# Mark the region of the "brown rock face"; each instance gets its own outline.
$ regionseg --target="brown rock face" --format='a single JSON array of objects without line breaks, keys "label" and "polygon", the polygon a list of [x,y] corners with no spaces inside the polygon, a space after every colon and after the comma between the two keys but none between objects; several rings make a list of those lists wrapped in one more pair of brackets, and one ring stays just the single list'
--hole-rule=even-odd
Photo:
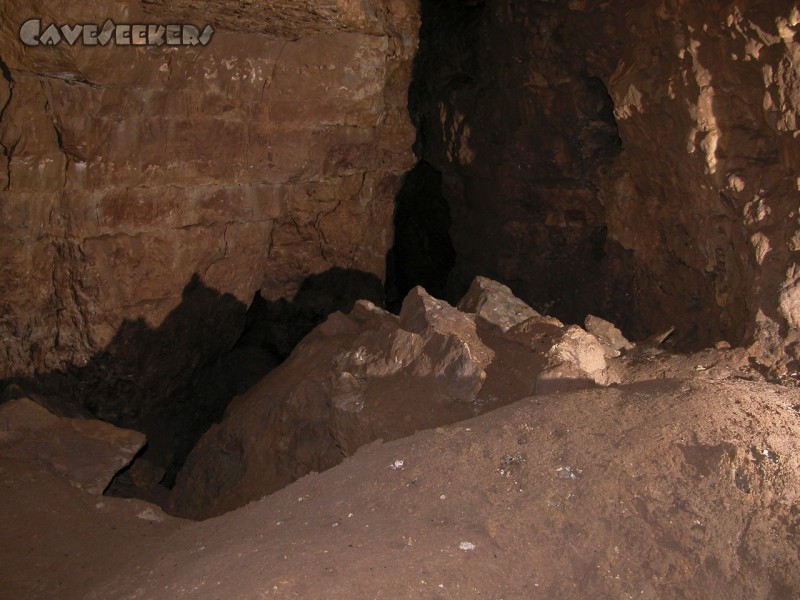
[{"label": "brown rock face", "polygon": [[424,3],[419,76],[412,91],[412,106],[422,126],[423,157],[442,172],[443,190],[453,213],[452,239],[459,260],[451,284],[457,297],[476,272],[506,281],[536,309],[553,304],[557,316],[578,323],[590,312],[619,323],[625,332],[640,338],[676,325],[675,340],[684,347],[701,347],[723,339],[739,344],[752,344],[755,356],[769,364],[797,357],[798,297],[798,206],[797,85],[794,75],[798,62],[798,9],[787,2],[738,0],[700,4],[680,1],[608,2],[588,0],[571,2]]},{"label": "brown rock face", "polygon": [[0,436],[0,454],[3,458],[32,462],[42,470],[61,477],[74,486],[96,495],[102,494],[114,475],[128,464],[146,442],[145,436],[138,432],[122,429],[95,419],[63,418],[55,415],[28,398],[21,398],[0,405],[0,418],[5,425]]},{"label": "brown rock face", "polygon": [[[798,11],[785,2],[716,2],[710,11],[689,3],[662,3],[657,10],[616,6],[609,14],[588,2],[582,18],[600,18],[604,28],[625,34],[625,48],[617,42],[615,52],[601,58],[599,51],[588,54],[589,67],[607,82],[625,151],[621,158],[628,175],[618,179],[604,196],[609,216],[609,233],[636,256],[639,295],[660,306],[659,312],[640,310],[645,324],[655,331],[660,325],[685,324],[679,335],[693,334],[701,344],[725,339],[740,343],[761,342],[754,350],[762,360],[785,351],[795,356],[795,316],[798,213],[796,118],[798,98],[795,83],[785,75],[796,68],[799,48],[795,39]],[[639,199],[639,210],[630,207],[631,192]]]},{"label": "brown rock face", "polygon": [[[4,274],[0,282],[0,379],[103,362],[94,378],[108,383],[100,398],[87,394],[87,402],[104,417],[130,422],[145,415],[209,360],[231,347],[243,329],[245,309],[257,291],[269,300],[294,297],[306,277],[336,268],[383,277],[391,233],[393,202],[400,176],[411,166],[413,131],[406,112],[406,94],[419,24],[413,2],[402,0],[371,2],[260,2],[234,7],[226,2],[70,2],[43,0],[32,3],[13,0],[0,7],[3,72],[0,81],[0,190],[0,257]],[[21,24],[34,14],[47,24],[99,23],[209,23],[217,29],[208,45],[147,47],[23,46],[16,36]]]}]

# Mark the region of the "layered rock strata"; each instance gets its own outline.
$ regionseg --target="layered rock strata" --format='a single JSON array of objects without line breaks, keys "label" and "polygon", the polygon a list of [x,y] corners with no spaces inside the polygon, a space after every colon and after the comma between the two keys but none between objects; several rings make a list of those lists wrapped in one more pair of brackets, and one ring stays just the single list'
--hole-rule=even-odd
[{"label": "layered rock strata", "polygon": [[[0,285],[0,378],[67,371],[59,391],[75,393],[101,417],[128,424],[140,420],[236,342],[244,326],[245,311],[258,291],[266,300],[292,299],[307,277],[337,268],[382,278],[391,237],[393,201],[403,173],[412,165],[413,128],[407,116],[406,97],[417,40],[418,16],[411,1],[295,3],[258,2],[234,7],[223,1],[165,3],[100,0],[92,3],[40,0],[32,3],[13,0],[2,5],[0,101],[0,191],[0,259],[4,273]],[[86,46],[82,44],[27,47],[18,38],[19,28],[31,15],[55,25],[130,23],[211,25],[216,31],[205,46]]]}]

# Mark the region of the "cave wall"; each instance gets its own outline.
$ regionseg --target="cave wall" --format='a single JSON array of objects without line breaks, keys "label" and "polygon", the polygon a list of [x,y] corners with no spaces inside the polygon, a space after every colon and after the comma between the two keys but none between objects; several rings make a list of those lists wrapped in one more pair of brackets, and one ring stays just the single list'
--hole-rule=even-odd
[{"label": "cave wall", "polygon": [[636,255],[638,311],[644,325],[653,328],[659,320],[682,326],[698,345],[724,339],[739,344],[750,344],[755,357],[766,364],[797,358],[797,329],[800,324],[800,289],[796,270],[800,247],[797,121],[800,99],[797,77],[800,55],[797,33],[800,14],[792,2],[738,0],[700,4],[682,1],[652,2],[650,7],[630,2],[603,9],[598,2],[576,3],[573,35],[587,34],[595,18],[609,35],[608,48],[597,47],[587,55],[590,68],[606,81],[615,103],[615,114],[625,150],[621,158],[626,175],[616,181],[604,196],[609,216],[609,234]]},{"label": "cave wall", "polygon": [[[244,327],[245,311],[257,291],[267,300],[293,297],[307,277],[337,268],[383,278],[386,253],[391,244],[394,199],[404,172],[412,165],[414,130],[407,113],[407,94],[419,23],[416,5],[412,0],[230,3],[212,0],[177,2],[10,0],[0,5],[1,114],[0,199],[0,379],[82,367],[109,351],[132,355],[121,364],[111,356],[96,371],[108,381],[128,381],[124,394],[110,389],[93,407],[106,418],[132,420],[166,397],[200,365],[232,347]],[[217,29],[207,47],[145,47],[23,46],[17,38],[21,23],[33,16],[47,23],[176,23],[211,24]],[[145,334],[134,338],[147,347],[127,348],[119,335],[127,330],[162,331],[157,343]]]},{"label": "cave wall", "polygon": [[[293,297],[308,277],[338,268],[384,277],[386,253],[392,243],[392,213],[403,176],[412,166],[413,119],[417,128],[417,151],[447,202],[455,263],[445,293],[456,300],[476,273],[500,279],[537,308],[574,322],[590,311],[615,321],[636,338],[675,326],[682,347],[701,346],[723,339],[751,347],[766,364],[794,359],[800,322],[797,117],[798,11],[790,1],[730,0],[698,4],[676,0],[422,1],[422,43],[410,82],[420,20],[413,0],[225,3],[216,0],[72,3],[58,0],[10,1],[0,6],[0,146],[0,260],[0,379],[85,365],[131,328],[166,332],[148,351],[146,377],[152,386],[132,412],[170,392],[154,390],[174,356],[192,356],[166,378],[167,388],[236,342],[255,291],[269,301]],[[19,25],[33,15],[47,22],[208,22],[218,28],[209,46],[192,48],[22,47],[17,38]],[[127,371],[111,374],[135,387],[143,375]]]},{"label": "cave wall", "polygon": [[457,265],[450,280],[455,296],[476,272],[499,278],[537,308],[551,308],[560,317],[576,321],[590,311],[615,320],[634,337],[644,337],[676,325],[678,347],[699,347],[721,340],[748,345],[759,360],[772,365],[795,358],[800,311],[797,263],[799,246],[797,121],[798,11],[792,2],[743,0],[696,3],[678,0],[553,2],[528,0],[492,2],[424,2],[420,61],[411,103],[421,128],[421,155],[443,173],[443,191],[451,206]]}]

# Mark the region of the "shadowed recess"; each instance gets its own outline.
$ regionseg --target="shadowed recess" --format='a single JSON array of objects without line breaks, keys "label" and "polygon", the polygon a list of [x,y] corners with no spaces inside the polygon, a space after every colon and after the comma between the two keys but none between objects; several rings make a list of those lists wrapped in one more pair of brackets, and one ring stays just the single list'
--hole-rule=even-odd
[{"label": "shadowed recess", "polygon": [[[48,396],[88,410],[92,415],[120,426],[142,431],[148,436],[148,444],[141,457],[156,467],[152,472],[162,474],[157,482],[169,487],[188,453],[210,424],[221,418],[231,398],[244,392],[287,357],[297,343],[314,327],[336,310],[349,311],[358,298],[367,298],[381,305],[383,292],[380,280],[372,274],[334,267],[328,271],[306,278],[294,298],[268,302],[257,293],[249,308],[229,294],[222,294],[204,285],[197,274],[184,287],[182,301],[157,328],[150,328],[142,319],[124,322],[109,345],[82,367],[76,366],[30,378],[16,378],[0,381],[5,400],[24,395],[34,396],[46,405]],[[132,483],[123,480],[117,487],[123,496]]]}]

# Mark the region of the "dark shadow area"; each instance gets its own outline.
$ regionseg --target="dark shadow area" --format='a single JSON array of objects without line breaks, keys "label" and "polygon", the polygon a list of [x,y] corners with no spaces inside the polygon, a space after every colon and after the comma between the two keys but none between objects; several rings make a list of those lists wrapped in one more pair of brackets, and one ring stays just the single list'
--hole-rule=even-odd
[{"label": "dark shadow area", "polygon": [[421,107],[432,100],[425,82],[431,57],[439,52],[452,52],[454,48],[444,48],[439,45],[436,30],[438,26],[437,15],[446,11],[454,21],[453,28],[478,18],[482,11],[483,0],[449,0],[439,1],[423,0],[420,4],[421,23],[418,50],[415,56],[408,96],[409,116],[416,129],[416,137],[413,148],[416,157],[421,160],[405,175],[402,187],[396,198],[394,218],[394,245],[386,256],[386,306],[390,311],[399,312],[403,299],[413,287],[420,285],[435,297],[455,301],[449,291],[449,282],[457,257],[450,234],[451,220],[451,207],[443,192],[442,173],[425,160],[427,139],[431,132],[426,113]]},{"label": "dark shadow area", "polygon": [[587,313],[602,316],[628,331],[634,307],[634,273],[632,255],[610,237],[600,189],[616,176],[622,147],[611,97],[602,80],[588,71],[585,59],[575,52],[565,34],[565,8],[544,2],[506,8],[479,0],[422,0],[420,38],[409,91],[409,114],[418,132],[413,150],[420,162],[408,175],[398,198],[395,216],[395,246],[387,258],[387,302],[394,309],[410,288],[419,283],[434,295],[455,304],[478,274],[509,285],[516,295],[535,308],[570,323],[582,323]]},{"label": "dark shadow area", "polygon": [[455,263],[455,252],[448,232],[451,224],[449,207],[442,193],[442,175],[426,162],[421,160],[405,177],[403,185],[397,197],[394,219],[395,245],[387,254],[386,299],[387,307],[397,313],[405,296],[414,286],[421,285],[434,297],[445,298],[448,276]]},{"label": "dark shadow area", "polygon": [[217,388],[204,390],[198,395],[193,381],[214,370],[215,361],[233,349],[244,326],[247,306],[229,294],[222,294],[207,287],[196,274],[183,289],[181,302],[157,328],[151,328],[144,319],[124,321],[109,344],[85,364],[27,378],[0,382],[5,387],[11,383],[18,387],[14,394],[34,394],[56,398],[55,402],[77,403],[86,408],[93,416],[116,425],[141,431],[148,436],[148,444],[144,456],[153,463],[165,469],[168,476],[179,466],[186,451],[201,430],[221,414],[228,398],[221,398]]},{"label": "dark shadow area", "polygon": [[[109,345],[84,365],[27,378],[17,378],[0,381],[4,401],[27,394],[44,404],[85,407],[93,416],[120,426],[141,431],[147,435],[148,444],[138,460],[111,484],[110,492],[139,497],[142,488],[173,485],[176,474],[195,443],[211,424],[220,420],[230,400],[245,391],[286,358],[298,342],[314,327],[336,310],[349,311],[357,299],[365,298],[382,305],[383,291],[381,281],[373,274],[334,267],[326,272],[308,277],[292,300],[266,301],[258,293],[249,308],[230,294],[222,294],[205,286],[196,274],[184,289],[181,302],[157,328],[150,328],[143,319],[124,322]],[[158,495],[146,494],[152,500]]]},{"label": "dark shadow area", "polygon": [[291,301],[284,299],[270,302],[257,293],[246,317],[246,324],[237,347],[250,347],[257,345],[280,362],[287,358],[296,345],[315,327],[336,311],[349,312],[358,299],[368,300],[379,306],[384,306],[384,293],[382,281],[372,273],[335,267],[325,272],[307,277],[302,283],[297,293]]}]

